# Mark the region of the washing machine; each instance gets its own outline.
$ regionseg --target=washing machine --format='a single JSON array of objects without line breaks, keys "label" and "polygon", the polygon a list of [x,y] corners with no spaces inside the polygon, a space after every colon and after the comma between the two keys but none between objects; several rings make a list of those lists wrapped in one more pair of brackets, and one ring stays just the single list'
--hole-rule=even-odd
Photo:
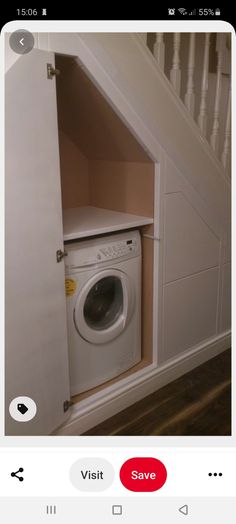
[{"label": "washing machine", "polygon": [[135,230],[91,239],[71,242],[64,245],[67,255],[65,259],[66,273],[65,283],[66,287],[68,335],[70,371],[71,396],[88,390],[105,382],[119,375],[141,361],[141,245],[139,232]]}]

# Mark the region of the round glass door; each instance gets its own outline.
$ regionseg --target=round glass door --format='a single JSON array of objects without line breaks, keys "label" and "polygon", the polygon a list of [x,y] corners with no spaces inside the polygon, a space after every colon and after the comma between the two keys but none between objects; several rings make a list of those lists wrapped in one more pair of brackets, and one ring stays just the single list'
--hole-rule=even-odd
[{"label": "round glass door", "polygon": [[101,279],[93,285],[88,294],[84,304],[84,317],[85,321],[90,328],[94,330],[103,330],[108,328],[114,324],[122,313],[123,309],[123,291],[120,279],[115,276],[108,276]]},{"label": "round glass door", "polygon": [[101,344],[114,339],[125,329],[133,312],[134,298],[134,289],[130,284],[130,280],[124,272],[114,269],[108,269],[102,271],[88,279],[78,294],[74,310],[74,318],[75,326],[79,334],[87,341],[96,344]]}]

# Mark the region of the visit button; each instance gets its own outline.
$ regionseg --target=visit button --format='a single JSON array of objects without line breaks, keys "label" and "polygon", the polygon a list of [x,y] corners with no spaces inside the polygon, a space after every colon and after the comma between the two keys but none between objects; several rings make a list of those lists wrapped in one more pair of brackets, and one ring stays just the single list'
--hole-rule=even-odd
[{"label": "visit button", "polygon": [[165,483],[167,478],[167,472],[165,467],[163,463],[159,460],[155,458],[149,457],[136,457],[127,460],[122,466],[120,470],[120,479],[125,488],[131,491],[138,492],[150,492],[159,490]]}]

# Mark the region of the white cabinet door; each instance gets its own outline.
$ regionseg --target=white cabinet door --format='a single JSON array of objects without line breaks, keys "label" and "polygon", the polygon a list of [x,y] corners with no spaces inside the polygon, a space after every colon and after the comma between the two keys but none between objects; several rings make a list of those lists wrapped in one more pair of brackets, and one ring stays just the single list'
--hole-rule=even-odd
[{"label": "white cabinet door", "polygon": [[[63,240],[56,99],[55,78],[47,80],[47,63],[54,64],[54,54],[37,50],[33,50],[29,54],[21,56],[6,74],[6,267],[6,435],[47,435],[64,422],[68,415],[63,408],[63,402],[69,399],[69,385],[65,296],[64,285],[64,262],[57,263],[56,251],[63,248]],[[37,403],[37,416],[31,422],[16,422],[9,416],[9,404],[14,397],[29,396]]]}]

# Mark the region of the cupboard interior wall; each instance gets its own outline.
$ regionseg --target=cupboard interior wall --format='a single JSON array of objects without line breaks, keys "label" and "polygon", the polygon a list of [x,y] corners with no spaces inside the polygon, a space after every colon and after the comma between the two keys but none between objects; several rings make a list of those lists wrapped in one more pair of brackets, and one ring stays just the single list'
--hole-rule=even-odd
[{"label": "cupboard interior wall", "polygon": [[108,208],[117,211],[140,215],[142,216],[153,217],[154,209],[153,191],[154,177],[154,166],[150,163],[111,161],[97,161],[91,160],[89,163],[89,183],[90,199],[91,205],[104,208]]},{"label": "cupboard interior wall", "polygon": [[62,206],[63,209],[90,205],[89,188],[89,169],[88,160],[79,148],[63,131],[59,129],[59,142],[60,160],[61,182]]},{"label": "cupboard interior wall", "polygon": [[[57,80],[57,96],[62,202],[63,209],[90,205],[107,209],[150,217],[154,217],[154,164],[130,131],[73,58],[56,56],[56,66],[61,72]],[[152,337],[153,327],[152,323],[153,295],[153,241],[142,236],[142,361],[132,369],[122,374],[123,378],[152,362]],[[75,401],[85,397],[120,379],[121,376],[99,387],[75,397]],[[141,232],[153,233],[153,225],[142,228]]]}]

